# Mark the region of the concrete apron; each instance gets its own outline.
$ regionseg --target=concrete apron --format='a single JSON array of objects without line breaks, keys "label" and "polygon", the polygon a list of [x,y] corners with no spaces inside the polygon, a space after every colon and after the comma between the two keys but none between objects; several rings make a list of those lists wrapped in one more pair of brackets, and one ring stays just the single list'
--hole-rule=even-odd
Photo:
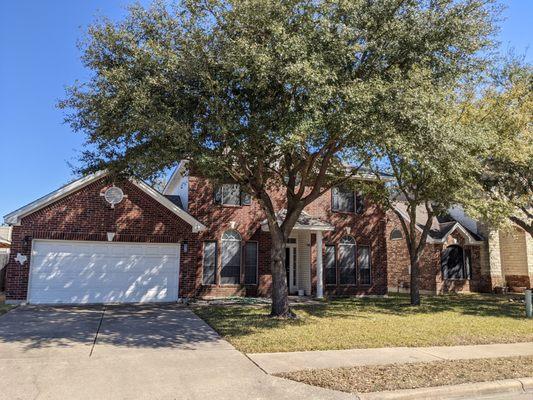
[{"label": "concrete apron", "polygon": [[0,317],[0,375],[6,384],[0,389],[0,399],[129,399],[234,399],[239,397],[249,399],[356,399],[355,395],[318,388],[267,375],[245,356],[219,337],[207,324],[185,307],[163,306],[134,306],[107,307],[102,320],[102,307],[86,308],[20,307]]}]

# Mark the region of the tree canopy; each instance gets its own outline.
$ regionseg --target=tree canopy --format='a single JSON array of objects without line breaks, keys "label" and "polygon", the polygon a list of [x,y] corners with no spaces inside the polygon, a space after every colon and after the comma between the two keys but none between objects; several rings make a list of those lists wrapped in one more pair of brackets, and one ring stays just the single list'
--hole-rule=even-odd
[{"label": "tree canopy", "polygon": [[[94,72],[90,81],[73,86],[61,106],[69,110],[67,122],[87,136],[87,149],[82,159],[82,172],[103,168],[143,178],[152,177],[183,159],[191,160],[197,169],[212,179],[231,178],[258,200],[266,213],[272,238],[273,315],[288,315],[287,289],[282,261],[282,246],[304,207],[329,188],[345,181],[357,173],[357,168],[345,168],[346,163],[359,166],[382,154],[374,154],[383,135],[404,144],[413,139],[400,128],[419,124],[425,111],[415,112],[399,88],[414,89],[419,82],[425,82],[417,93],[434,105],[432,85],[455,87],[457,82],[482,68],[485,61],[480,52],[491,44],[495,13],[492,0],[349,0],[186,0],[177,2],[155,2],[149,9],[134,5],[125,20],[115,23],[104,19],[92,25],[82,46],[84,64]],[[287,199],[285,220],[279,226],[268,190],[273,186],[284,188]],[[425,125],[433,132],[449,123],[449,119],[429,118]]]},{"label": "tree canopy", "polygon": [[472,197],[467,203],[468,210],[494,227],[504,226],[511,222],[519,226],[533,236],[533,131],[532,127],[533,107],[533,67],[518,60],[512,60],[494,75],[479,97],[474,97],[467,112],[469,118],[482,127],[486,144],[482,158],[479,179],[482,189],[479,196]]}]

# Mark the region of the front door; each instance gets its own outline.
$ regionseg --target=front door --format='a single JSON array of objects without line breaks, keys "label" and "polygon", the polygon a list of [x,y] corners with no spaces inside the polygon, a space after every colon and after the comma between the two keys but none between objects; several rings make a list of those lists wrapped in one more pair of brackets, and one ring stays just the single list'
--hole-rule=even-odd
[{"label": "front door", "polygon": [[296,245],[287,244],[285,251],[285,264],[289,293],[296,293],[298,289],[297,284],[297,274],[296,261],[297,263],[296,254]]}]

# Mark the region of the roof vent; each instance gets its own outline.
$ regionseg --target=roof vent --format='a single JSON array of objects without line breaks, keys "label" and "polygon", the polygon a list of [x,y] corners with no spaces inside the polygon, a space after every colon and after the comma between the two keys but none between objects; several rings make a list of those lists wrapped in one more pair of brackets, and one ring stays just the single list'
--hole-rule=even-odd
[{"label": "roof vent", "polygon": [[105,191],[103,195],[106,201],[110,204],[113,209],[116,204],[118,204],[123,200],[125,196],[123,192],[119,187],[113,186],[112,186]]}]

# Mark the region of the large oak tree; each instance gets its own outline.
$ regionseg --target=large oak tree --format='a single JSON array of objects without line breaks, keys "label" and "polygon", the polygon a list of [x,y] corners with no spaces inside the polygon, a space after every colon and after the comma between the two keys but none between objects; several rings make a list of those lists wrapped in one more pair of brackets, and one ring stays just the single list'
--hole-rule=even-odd
[{"label": "large oak tree", "polygon": [[[383,95],[382,85],[390,87],[409,78],[409,70],[425,69],[435,76],[460,77],[477,62],[474,54],[484,47],[492,25],[492,6],[490,0],[314,0],[189,0],[175,3],[157,2],[147,9],[134,5],[125,20],[115,23],[105,20],[92,24],[83,45],[83,62],[94,73],[89,81],[73,86],[61,106],[70,110],[66,119],[75,130],[85,132],[88,150],[84,153],[82,172],[105,168],[115,172],[149,178],[185,159],[191,160],[202,173],[213,179],[231,178],[258,200],[267,217],[272,240],[272,316],[291,316],[287,296],[287,285],[283,263],[283,246],[302,210],[330,187],[341,183],[357,173],[357,169],[345,169],[344,163],[359,165],[374,155],[365,150],[380,137],[375,122],[386,117],[374,106],[406,107]],[[286,191],[286,215],[279,225],[269,190],[279,186]]]}]

